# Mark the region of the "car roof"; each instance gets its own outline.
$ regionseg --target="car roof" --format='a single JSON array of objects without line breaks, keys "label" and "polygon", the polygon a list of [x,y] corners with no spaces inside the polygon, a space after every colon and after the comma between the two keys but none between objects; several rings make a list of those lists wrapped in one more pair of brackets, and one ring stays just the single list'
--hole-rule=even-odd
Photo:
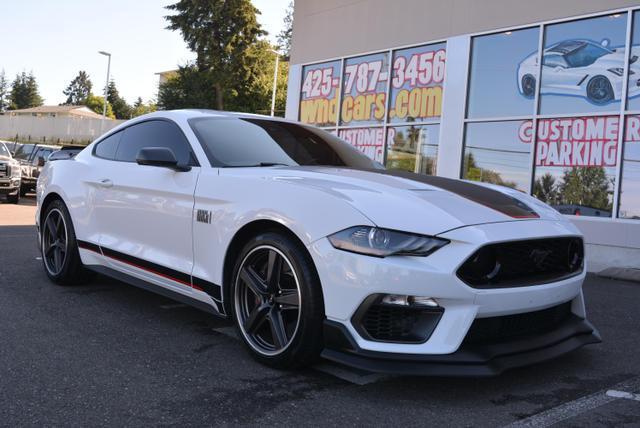
[{"label": "car roof", "polygon": [[562,54],[567,54],[575,51],[587,45],[595,46],[608,51],[610,50],[598,43],[589,40],[579,39],[573,39],[571,40],[566,40],[558,43],[549,48],[546,52],[554,52]]},{"label": "car roof", "polygon": [[248,118],[269,120],[292,123],[298,123],[295,121],[283,118],[257,114],[238,112],[221,111],[209,109],[180,109],[176,110],[161,110],[136,117],[118,125],[100,136],[94,141],[100,141],[111,135],[124,129],[136,123],[142,122],[155,119],[168,119],[172,120],[181,119],[188,119],[205,117],[218,118],[232,118],[239,119]]}]

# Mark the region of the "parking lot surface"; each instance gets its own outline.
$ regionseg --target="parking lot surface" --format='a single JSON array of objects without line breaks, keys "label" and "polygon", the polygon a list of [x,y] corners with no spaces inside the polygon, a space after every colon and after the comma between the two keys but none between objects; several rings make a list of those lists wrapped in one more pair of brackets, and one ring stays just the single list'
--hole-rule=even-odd
[{"label": "parking lot surface", "polygon": [[[35,227],[27,226],[0,226],[0,426],[51,425],[81,426],[202,425],[352,426],[371,425],[420,426],[544,426],[640,426],[640,394],[640,363],[640,284],[589,276],[585,288],[589,318],[599,328],[604,341],[550,362],[505,373],[500,377],[484,379],[425,378],[368,376],[330,365],[290,372],[268,369],[253,361],[230,332],[229,325],[203,312],[104,277],[97,277],[92,283],[77,287],[60,287],[49,282],[43,271],[36,244]],[[7,204],[0,205],[0,225],[5,217]]]}]

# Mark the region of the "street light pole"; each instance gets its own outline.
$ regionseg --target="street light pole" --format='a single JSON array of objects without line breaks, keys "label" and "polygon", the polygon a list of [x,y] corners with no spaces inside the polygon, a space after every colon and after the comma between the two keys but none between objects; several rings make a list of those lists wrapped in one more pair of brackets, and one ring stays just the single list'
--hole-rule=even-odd
[{"label": "street light pole", "polygon": [[107,70],[106,81],[104,89],[103,115],[103,119],[106,119],[107,98],[108,92],[109,76],[110,72],[110,68],[111,54],[107,52],[103,51],[99,51],[98,53],[100,54],[108,57],[108,63]]},{"label": "street light pole", "polygon": [[278,71],[279,63],[279,59],[280,53],[272,49],[270,49],[271,53],[272,51],[276,56],[274,72],[273,87],[272,93],[271,110],[271,116],[273,117],[275,114],[275,105],[276,97],[277,83]]}]

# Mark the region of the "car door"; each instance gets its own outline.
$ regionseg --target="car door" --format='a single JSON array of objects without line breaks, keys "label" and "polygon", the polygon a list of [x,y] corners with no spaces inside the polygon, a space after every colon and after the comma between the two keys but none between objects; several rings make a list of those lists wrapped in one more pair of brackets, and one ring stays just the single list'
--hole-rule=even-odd
[{"label": "car door", "polygon": [[[150,120],[135,124],[125,129],[119,139],[113,161],[107,162],[109,166],[100,168],[100,176],[96,176],[98,190],[94,201],[95,223],[100,229],[100,245],[106,261],[113,268],[183,293],[190,293],[190,275],[193,264],[192,237],[192,215],[194,203],[194,193],[200,169],[185,136],[176,124],[167,120]],[[136,157],[143,147],[166,147],[173,151],[180,164],[192,166],[189,171],[177,171],[171,168],[136,164]]]}]

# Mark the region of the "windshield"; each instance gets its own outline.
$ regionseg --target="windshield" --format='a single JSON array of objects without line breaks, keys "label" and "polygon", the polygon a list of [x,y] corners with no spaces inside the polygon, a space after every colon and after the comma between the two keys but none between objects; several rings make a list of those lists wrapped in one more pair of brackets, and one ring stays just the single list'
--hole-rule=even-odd
[{"label": "windshield", "polygon": [[203,147],[212,165],[222,167],[265,166],[283,165],[292,166],[332,166],[362,168],[383,168],[379,163],[375,162],[349,144],[330,133],[308,126],[287,122],[254,118],[226,118],[204,117],[189,120],[190,125]]},{"label": "windshield", "polygon": [[33,151],[35,147],[35,145],[31,144],[25,144],[17,149],[17,150],[14,157],[16,159],[20,159],[27,160]]},{"label": "windshield", "polygon": [[0,143],[0,156],[9,157],[11,157],[9,150],[6,147],[4,143]]},{"label": "windshield", "polygon": [[582,47],[577,49],[565,55],[565,59],[571,67],[584,67],[592,64],[599,58],[612,52],[607,49],[593,44],[587,43]]}]

